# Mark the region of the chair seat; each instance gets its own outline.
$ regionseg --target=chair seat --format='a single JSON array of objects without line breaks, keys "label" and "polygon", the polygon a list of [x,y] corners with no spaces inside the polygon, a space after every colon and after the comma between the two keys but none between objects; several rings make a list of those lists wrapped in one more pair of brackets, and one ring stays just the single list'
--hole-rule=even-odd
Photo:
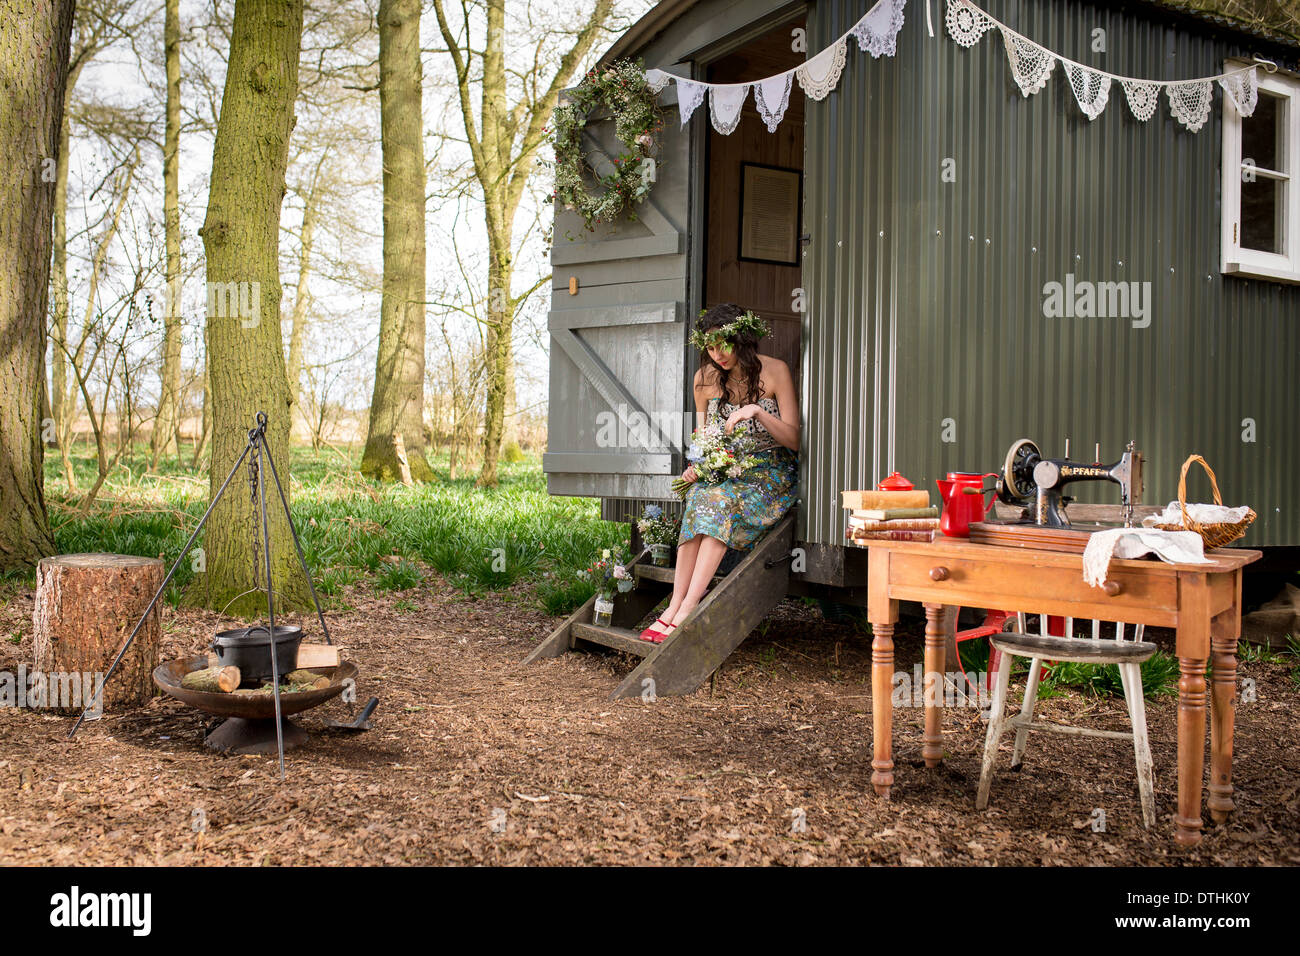
[{"label": "chair seat", "polygon": [[1142,641],[1134,642],[1077,638],[1009,632],[1004,632],[990,638],[990,642],[1000,651],[1022,657],[1035,657],[1061,661],[1104,663],[1139,663],[1151,657],[1158,649],[1154,643]]}]

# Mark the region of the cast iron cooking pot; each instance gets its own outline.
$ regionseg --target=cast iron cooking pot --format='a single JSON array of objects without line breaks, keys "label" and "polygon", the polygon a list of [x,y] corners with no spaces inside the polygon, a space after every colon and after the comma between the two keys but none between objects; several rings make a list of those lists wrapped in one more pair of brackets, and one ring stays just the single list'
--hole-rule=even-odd
[{"label": "cast iron cooking pot", "polygon": [[[263,683],[273,678],[268,629],[264,624],[218,632],[210,646],[216,655],[220,666],[237,666],[241,672],[241,683]],[[274,629],[275,637],[276,663],[281,677],[296,669],[302,630],[299,625],[276,625]]]}]

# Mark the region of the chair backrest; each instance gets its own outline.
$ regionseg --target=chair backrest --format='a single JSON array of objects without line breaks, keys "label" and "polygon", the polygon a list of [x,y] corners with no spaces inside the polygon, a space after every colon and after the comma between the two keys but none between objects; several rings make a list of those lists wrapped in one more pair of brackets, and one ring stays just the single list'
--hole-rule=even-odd
[{"label": "chair backrest", "polygon": [[[1029,619],[1036,616],[1038,623],[1038,635],[1049,635],[1048,615],[1042,614],[1030,616],[1021,611],[1016,613],[1016,626],[1020,633],[1033,633],[1028,630]],[[1091,637],[1079,637],[1074,632],[1074,617],[1065,618],[1064,636],[1080,639],[1102,640],[1102,619],[1091,619]],[[1113,622],[1114,634],[1107,639],[1123,642],[1126,640],[1126,624],[1122,622]],[[1138,624],[1133,626],[1131,641],[1140,643],[1143,639],[1145,624]]]}]

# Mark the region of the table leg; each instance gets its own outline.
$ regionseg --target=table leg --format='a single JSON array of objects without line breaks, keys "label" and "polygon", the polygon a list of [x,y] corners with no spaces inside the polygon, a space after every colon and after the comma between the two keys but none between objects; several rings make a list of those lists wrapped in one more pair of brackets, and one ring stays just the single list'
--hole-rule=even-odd
[{"label": "table leg", "polygon": [[1212,641],[1212,662],[1211,771],[1207,804],[1212,818],[1217,825],[1226,822],[1233,809],[1231,774],[1235,711],[1237,658],[1236,653],[1237,641],[1235,637],[1214,637]]},{"label": "table leg", "polygon": [[1204,676],[1205,658],[1180,657],[1179,697],[1177,723],[1178,737],[1178,805],[1175,820],[1177,826],[1176,841],[1183,846],[1194,846],[1201,841],[1202,820],[1200,815],[1205,729],[1206,686]]},{"label": "table leg", "polygon": [[894,663],[894,624],[872,622],[873,637],[872,648],[872,685],[874,758],[872,762],[873,771],[871,781],[878,796],[888,800],[894,779],[892,755],[892,690]]},{"label": "table leg", "polygon": [[942,730],[946,629],[945,607],[938,604],[924,604],[926,619],[924,653],[923,699],[924,703],[924,728],[922,754],[927,768],[936,768],[942,761]]}]

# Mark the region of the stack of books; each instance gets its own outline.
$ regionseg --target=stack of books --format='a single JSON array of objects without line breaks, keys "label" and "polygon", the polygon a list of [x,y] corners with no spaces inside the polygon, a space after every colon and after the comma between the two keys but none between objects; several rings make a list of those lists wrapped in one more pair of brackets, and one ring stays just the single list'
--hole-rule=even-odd
[{"label": "stack of books", "polygon": [[925,491],[874,491],[842,491],[844,508],[851,510],[845,534],[846,539],[855,544],[864,544],[872,540],[917,541],[928,542],[934,539],[939,523],[939,508],[929,505],[929,493]]}]

